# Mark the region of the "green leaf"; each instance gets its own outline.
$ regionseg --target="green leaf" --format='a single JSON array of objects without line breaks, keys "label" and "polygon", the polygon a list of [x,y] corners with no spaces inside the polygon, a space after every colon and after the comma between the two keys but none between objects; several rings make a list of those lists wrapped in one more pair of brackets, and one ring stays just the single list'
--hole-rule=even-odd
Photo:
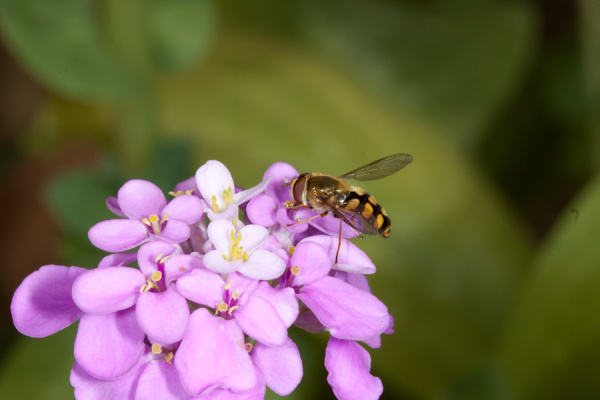
[{"label": "green leaf", "polygon": [[187,67],[204,56],[212,46],[216,33],[216,9],[213,0],[150,0],[148,4],[148,15],[150,31],[149,35],[153,54],[156,65],[168,71],[177,71]]},{"label": "green leaf", "polygon": [[139,83],[134,75],[127,70],[114,55],[103,35],[101,15],[97,1],[89,0],[55,0],[50,2],[42,0],[1,0],[0,5],[0,25],[5,39],[20,61],[44,84],[60,93],[82,100],[103,100],[135,96],[139,91]]},{"label": "green leaf", "polygon": [[445,142],[439,140],[435,130],[424,121],[393,110],[388,103],[376,96],[352,75],[309,53],[245,33],[235,34],[228,31],[210,61],[180,79],[170,79],[164,82],[165,123],[173,132],[184,132],[197,143],[194,154],[199,166],[209,159],[220,159],[232,172],[236,185],[250,187],[258,183],[267,167],[278,160],[288,162],[301,171],[315,171],[338,174],[389,154],[404,152],[414,155],[414,162],[396,175],[383,180],[364,183],[365,187],[385,208],[392,221],[392,238],[368,237],[355,243],[366,251],[378,267],[378,272],[370,278],[373,292],[387,304],[396,321],[395,334],[384,337],[382,348],[371,350],[374,373],[382,377],[387,393],[406,393],[421,397],[433,396],[455,379],[491,358],[529,255],[531,243],[526,231],[493,188]]},{"label": "green leaf", "polygon": [[74,363],[73,348],[77,323],[60,332],[46,338],[35,338],[19,337],[5,356],[1,373],[0,389],[3,398],[37,400],[59,400],[73,398],[73,389],[69,382],[70,371]]},{"label": "green leaf", "polygon": [[597,378],[600,374],[600,314],[598,310],[600,299],[600,179],[596,178],[565,212],[550,238],[545,244],[534,266],[533,273],[508,327],[502,353],[503,366],[520,399],[600,398],[600,383]]},{"label": "green leaf", "polygon": [[591,138],[590,144],[592,159],[595,160],[596,168],[600,167],[599,159],[600,139],[600,53],[598,49],[600,45],[600,26],[597,21],[600,17],[600,2],[593,0],[581,0],[578,2],[579,18],[581,22],[580,37],[581,38],[582,66],[585,84],[583,86],[586,92],[586,97],[587,103],[585,108],[588,133]]},{"label": "green leaf", "polygon": [[432,123],[441,136],[450,141],[459,149],[469,152],[476,151],[501,110],[516,93],[529,68],[536,50],[538,29],[535,11],[527,2],[509,1],[438,0],[432,1],[374,1],[364,2],[336,0],[326,2],[310,0],[294,3],[269,1],[267,6],[248,1],[235,8],[224,6],[222,11],[237,24],[248,25],[253,29],[268,30],[302,40],[361,76],[371,87],[388,96],[401,111]]},{"label": "green leaf", "polygon": [[58,219],[64,238],[61,250],[64,263],[89,268],[97,267],[98,261],[107,254],[95,248],[88,240],[88,231],[96,222],[117,217],[107,209],[106,200],[107,196],[116,196],[118,186],[113,186],[105,180],[101,180],[100,174],[83,171],[72,171],[56,178],[47,188],[45,199]]}]

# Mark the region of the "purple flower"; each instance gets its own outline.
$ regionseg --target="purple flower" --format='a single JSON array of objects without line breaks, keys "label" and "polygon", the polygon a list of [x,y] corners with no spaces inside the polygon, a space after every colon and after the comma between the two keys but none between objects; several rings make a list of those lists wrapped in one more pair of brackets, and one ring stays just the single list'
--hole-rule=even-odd
[{"label": "purple flower", "polygon": [[[230,389],[236,391],[248,391],[256,386],[256,371],[246,368],[252,364],[246,346],[250,346],[250,340],[256,340],[259,353],[265,352],[261,359],[265,374],[268,385],[275,391],[286,392],[289,387],[295,388],[301,377],[301,361],[295,358],[295,354],[291,349],[296,347],[287,337],[287,329],[297,317],[298,305],[292,289],[275,289],[267,284],[236,273],[229,275],[227,284],[218,274],[201,269],[197,269],[177,280],[177,289],[191,301],[214,309],[214,315],[209,314],[203,307],[193,313],[186,333],[175,357],[175,364],[180,372],[184,384],[189,392],[198,395],[217,389]],[[269,351],[264,348],[279,348],[285,357],[279,360],[280,364],[288,364],[292,367],[286,379],[279,381],[280,389],[276,379],[271,378],[274,369]],[[192,367],[202,362],[206,363],[206,368]],[[209,366],[219,364],[222,369],[214,369]]]},{"label": "purple flower", "polygon": [[[328,237],[313,237],[315,241],[306,239],[298,244],[290,261],[291,267],[290,272],[282,283],[295,289],[298,298],[314,314],[316,318],[334,337],[355,340],[366,340],[384,332],[390,326],[390,318],[386,306],[368,291],[362,290],[342,280],[330,275],[332,263],[330,256],[319,242],[328,242]],[[339,260],[343,263],[351,261],[345,257],[352,254],[356,257],[358,265],[362,260],[361,251],[356,248],[349,248],[349,242],[343,241]]]},{"label": "purple flower", "polygon": [[83,268],[54,265],[47,265],[27,276],[15,292],[11,304],[11,311],[14,324],[18,331],[28,336],[37,338],[49,336],[67,327],[80,318],[83,313],[81,309],[77,307],[71,296],[71,291],[74,280],[88,270]]},{"label": "purple flower", "polygon": [[[112,253],[103,258],[96,269],[47,265],[27,277],[15,292],[11,306],[15,326],[21,332],[34,338],[50,335],[80,320],[74,347],[75,362],[70,377],[77,399],[257,400],[264,399],[267,387],[282,397],[292,393],[304,376],[299,350],[287,333],[292,324],[313,333],[329,331],[331,336],[326,350],[325,365],[329,373],[328,380],[338,400],[377,399],[383,391],[381,381],[370,374],[370,356],[356,341],[379,348],[382,334],[392,333],[393,320],[384,305],[371,293],[366,276],[377,270],[367,255],[347,240],[338,241],[339,219],[319,218],[309,223],[294,223],[315,210],[290,211],[282,205],[289,199],[289,187],[282,187],[299,174],[290,164],[276,163],[265,172],[262,182],[248,191],[235,187],[229,170],[219,161],[209,161],[197,170],[196,176],[178,184],[169,203],[160,189],[148,181],[130,180],[107,203],[108,208],[123,218],[100,222],[89,230],[89,239],[98,247]],[[244,223],[239,216],[240,207],[245,213]],[[334,234],[324,236],[318,229]]]},{"label": "purple flower", "polygon": [[108,252],[120,252],[134,248],[147,241],[151,238],[171,243],[178,243],[187,240],[191,234],[189,225],[199,221],[203,215],[203,207],[202,202],[198,197],[184,194],[176,197],[168,203],[161,190],[153,183],[141,180],[131,180],[120,188],[117,199],[113,198],[106,202],[110,209],[118,215],[130,219],[116,219],[103,221],[93,226],[89,232],[89,239],[97,247]]},{"label": "purple flower", "polygon": [[383,386],[380,379],[371,375],[370,372],[371,362],[369,353],[354,341],[342,340],[332,337],[329,341],[327,346],[325,358],[325,366],[329,373],[327,380],[338,399],[349,400],[375,400],[379,398],[383,391]]}]

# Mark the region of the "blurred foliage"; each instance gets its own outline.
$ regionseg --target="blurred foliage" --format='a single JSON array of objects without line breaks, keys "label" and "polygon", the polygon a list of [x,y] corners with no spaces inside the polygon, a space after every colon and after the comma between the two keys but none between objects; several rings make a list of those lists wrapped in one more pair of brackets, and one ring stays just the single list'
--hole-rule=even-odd
[{"label": "blurred foliage", "polygon": [[[84,137],[101,150],[102,167],[92,171],[77,170],[57,178],[45,193],[63,231],[62,264],[92,267],[102,257],[87,241],[87,229],[95,222],[109,217],[103,202],[128,178],[146,178],[169,191],[208,159],[219,159],[229,167],[237,185],[252,186],[274,161],[286,161],[300,170],[339,174],[389,153],[408,152],[416,160],[398,175],[365,186],[384,205],[395,225],[390,240],[370,237],[359,243],[380,269],[370,280],[373,292],[387,304],[395,318],[395,334],[383,338],[382,349],[371,349],[373,372],[384,381],[384,399],[530,399],[597,398],[599,394],[600,317],[595,311],[600,291],[600,187],[596,174],[599,139],[600,59],[598,55],[600,8],[595,0],[560,5],[542,1],[450,0],[356,2],[303,0],[291,3],[273,1],[117,0],[0,0],[0,30],[14,56],[50,93],[44,107],[16,143],[23,153],[39,154]],[[72,363],[72,344],[20,338],[2,365],[0,392],[21,398],[23,382],[13,377],[35,375],[62,388],[28,394],[27,398],[51,399],[72,397],[67,372],[54,366]],[[305,379],[291,399],[331,398],[322,361],[327,334],[314,337],[293,332],[304,361]],[[61,351],[51,357],[57,364],[39,363],[38,346],[60,346]]]}]

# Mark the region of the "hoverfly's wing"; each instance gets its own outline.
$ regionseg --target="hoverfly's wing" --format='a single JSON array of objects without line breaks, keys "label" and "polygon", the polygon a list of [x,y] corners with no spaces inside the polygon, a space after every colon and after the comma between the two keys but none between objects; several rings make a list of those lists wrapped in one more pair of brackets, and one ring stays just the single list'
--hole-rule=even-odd
[{"label": "hoverfly's wing", "polygon": [[345,223],[352,228],[357,232],[359,237],[363,234],[378,234],[379,230],[359,213],[341,208],[328,207],[334,216],[341,219]]},{"label": "hoverfly's wing", "polygon": [[339,177],[342,180],[353,179],[360,181],[365,181],[378,179],[386,177],[398,171],[413,161],[412,155],[406,154],[395,154],[375,161],[344,174]]}]

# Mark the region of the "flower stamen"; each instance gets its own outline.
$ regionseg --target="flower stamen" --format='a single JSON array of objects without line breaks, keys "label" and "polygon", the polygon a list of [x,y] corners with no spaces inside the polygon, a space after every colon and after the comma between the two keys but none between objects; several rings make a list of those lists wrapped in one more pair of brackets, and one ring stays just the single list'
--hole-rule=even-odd
[{"label": "flower stamen", "polygon": [[160,234],[162,230],[162,226],[168,219],[168,215],[170,214],[165,214],[160,220],[157,215],[153,214],[146,218],[142,218],[141,221],[143,223],[151,228],[153,233],[156,234]]},{"label": "flower stamen", "polygon": [[156,343],[153,343],[151,347],[152,354],[158,354],[162,353],[162,346],[160,344]]},{"label": "flower stamen", "polygon": [[228,189],[224,190],[222,196],[225,202],[225,208],[226,208],[231,204],[234,202],[233,199],[233,192],[231,186],[229,186]]},{"label": "flower stamen", "polygon": [[236,260],[243,259],[243,262],[247,260],[248,256],[244,254],[243,250],[243,246],[239,247],[242,237],[241,232],[235,233],[234,228],[231,231],[231,242],[230,261],[234,261]]},{"label": "flower stamen", "polygon": [[217,199],[215,195],[213,195],[211,199],[211,205],[213,212],[218,213],[219,211],[219,207],[217,203]]}]

